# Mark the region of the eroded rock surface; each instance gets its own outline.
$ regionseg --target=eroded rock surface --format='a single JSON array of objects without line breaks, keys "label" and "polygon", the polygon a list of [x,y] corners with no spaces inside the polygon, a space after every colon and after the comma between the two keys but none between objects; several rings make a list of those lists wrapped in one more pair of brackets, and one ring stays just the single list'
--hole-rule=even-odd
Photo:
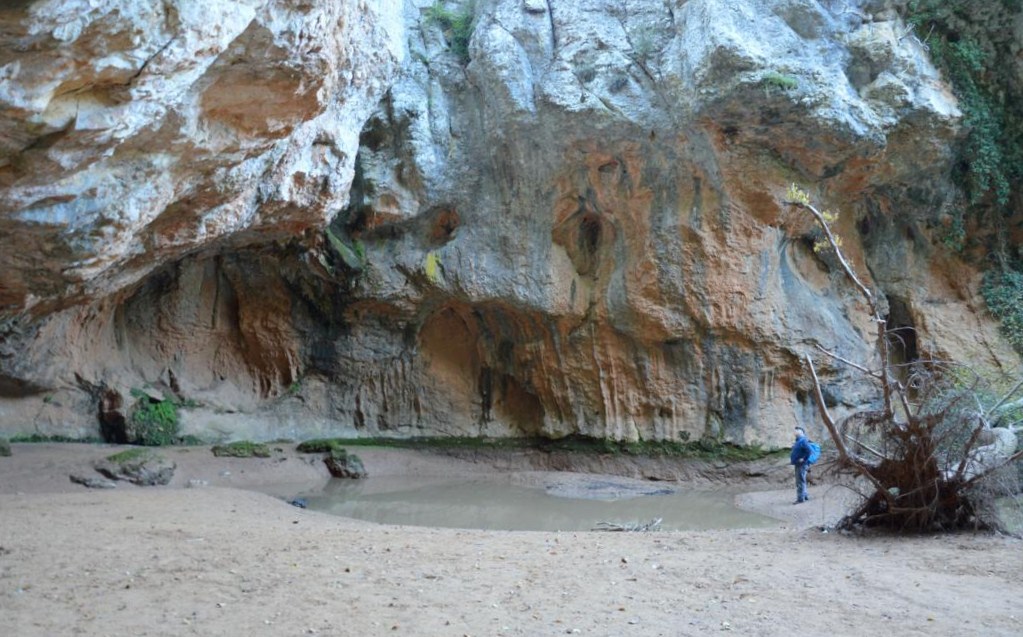
[{"label": "eroded rock surface", "polygon": [[39,0],[0,8],[0,32],[4,44],[0,58],[0,248],[5,256],[5,283],[0,302],[6,308],[42,312],[120,291],[161,266],[228,239],[234,246],[291,236],[324,224],[347,200],[359,130],[370,109],[385,93],[401,54],[399,5],[395,2],[295,3],[275,0],[150,2],[127,0]]},{"label": "eroded rock surface", "polygon": [[[740,443],[786,444],[791,423],[812,424],[815,415],[800,357],[821,345],[851,360],[870,360],[872,327],[828,259],[813,252],[813,225],[783,202],[788,183],[797,182],[841,215],[838,226],[853,264],[888,299],[891,321],[917,331],[901,356],[937,355],[1006,370],[1020,363],[986,317],[976,293],[978,274],[940,247],[941,214],[957,197],[948,177],[961,117],[954,99],[890,1],[717,1],[490,0],[476,2],[467,63],[449,45],[453,32],[422,0],[397,3],[186,2],[144,10],[136,3],[53,1],[0,10],[0,75],[0,259],[4,268],[0,421],[20,430],[86,434],[98,430],[98,413],[114,413],[133,387],[157,386],[191,406],[180,411],[185,431],[207,438],[299,438],[320,435],[584,435],[675,440],[707,436]],[[837,367],[825,367],[829,400],[839,413],[876,400],[873,388]]]},{"label": "eroded rock surface", "polygon": [[360,458],[354,454],[350,454],[342,449],[333,449],[324,458],[324,462],[332,476],[336,478],[359,479],[367,477],[367,472]]},{"label": "eroded rock surface", "polygon": [[[95,467],[96,471],[112,480],[122,480],[141,486],[159,486],[169,484],[172,479],[177,465],[160,454],[145,450],[141,450],[137,452],[123,452],[96,462]],[[73,476],[72,481],[78,482]]]}]

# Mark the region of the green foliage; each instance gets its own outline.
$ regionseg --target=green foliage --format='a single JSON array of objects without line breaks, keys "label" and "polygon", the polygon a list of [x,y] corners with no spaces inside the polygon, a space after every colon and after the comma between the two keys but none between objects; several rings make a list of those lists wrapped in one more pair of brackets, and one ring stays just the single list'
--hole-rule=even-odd
[{"label": "green foliage", "polygon": [[784,91],[791,91],[798,88],[799,83],[797,78],[791,75],[775,72],[770,72],[761,77],[761,85],[768,89],[778,89]]},{"label": "green foliage", "polygon": [[985,273],[981,287],[981,292],[990,311],[1001,323],[1001,330],[1016,350],[1023,355],[1023,275],[1020,271],[1009,268],[992,270]]},{"label": "green foliage", "polygon": [[941,238],[942,244],[948,249],[955,252],[961,252],[965,245],[966,236],[965,219],[962,210],[957,210],[952,216],[950,221],[946,227],[944,233]]},{"label": "green foliage", "polygon": [[232,457],[245,458],[254,457],[267,458],[271,457],[271,452],[269,448],[266,444],[249,441],[237,441],[222,445],[216,445],[211,448],[212,453],[218,457]]},{"label": "green foliage", "polygon": [[[836,248],[840,249],[843,245],[842,237],[831,231],[834,247],[823,230],[818,228],[811,232],[809,237],[812,241],[813,252],[818,254]],[[796,183],[791,183],[786,193],[786,201],[809,209],[813,209],[808,192],[802,189]],[[817,222],[824,224],[830,232],[831,225],[838,221],[839,217],[838,213],[826,209],[820,212],[820,218]]]},{"label": "green foliage", "polygon": [[439,1],[426,9],[424,15],[427,24],[436,24],[442,29],[450,51],[456,55],[464,65],[469,62],[469,44],[473,29],[473,8],[471,3],[462,9],[454,10],[446,8],[442,2]]},{"label": "green foliage", "polygon": [[786,192],[786,200],[793,203],[805,206],[811,205],[809,194],[795,183],[791,183]]},{"label": "green foliage", "polygon": [[170,400],[158,401],[133,388],[132,394],[138,396],[138,400],[135,405],[130,417],[138,443],[147,446],[164,446],[173,444],[177,441],[179,424],[177,404]]},{"label": "green foliage", "polygon": [[[965,169],[961,174],[961,180],[972,204],[977,204],[989,193],[1000,207],[1008,203],[1013,182],[1021,177],[1023,154],[1023,122],[1017,101],[1011,90],[1011,71],[1006,72],[1014,54],[1008,49],[1000,49],[998,44],[977,39],[986,35],[985,29],[1003,26],[987,27],[976,23],[979,13],[970,0],[912,0],[907,8],[909,22],[914,26],[918,37],[928,46],[933,60],[946,76],[958,97],[969,134],[958,156]],[[999,0],[1006,11],[1018,11],[1020,7],[1018,0]]]},{"label": "green foliage", "polygon": [[329,244],[333,250],[349,268],[357,272],[362,270],[366,264],[366,257],[365,248],[361,241],[355,240],[351,246],[339,237],[328,227],[326,234]]}]

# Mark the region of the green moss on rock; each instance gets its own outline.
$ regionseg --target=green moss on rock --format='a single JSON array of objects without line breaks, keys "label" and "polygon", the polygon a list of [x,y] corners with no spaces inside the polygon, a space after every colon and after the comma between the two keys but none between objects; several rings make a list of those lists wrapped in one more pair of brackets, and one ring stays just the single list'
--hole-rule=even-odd
[{"label": "green moss on rock", "polygon": [[253,457],[268,458],[272,455],[269,448],[266,444],[249,441],[237,441],[226,444],[213,446],[211,450],[214,455],[218,457],[231,457],[246,458]]},{"label": "green moss on rock", "polygon": [[312,439],[301,443],[297,445],[296,450],[301,453],[328,453],[336,449],[340,449],[344,443],[343,439],[337,438],[326,438],[322,439]]}]

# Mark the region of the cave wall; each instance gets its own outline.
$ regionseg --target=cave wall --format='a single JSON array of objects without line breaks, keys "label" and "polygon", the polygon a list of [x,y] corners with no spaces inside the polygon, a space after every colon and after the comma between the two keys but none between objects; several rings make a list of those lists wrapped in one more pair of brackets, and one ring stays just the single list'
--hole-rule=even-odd
[{"label": "cave wall", "polygon": [[[714,439],[747,444],[785,445],[792,425],[816,426],[802,357],[822,346],[852,360],[871,361],[873,327],[828,257],[812,251],[813,223],[783,202],[793,181],[836,212],[847,255],[863,277],[892,299],[900,322],[915,327],[915,351],[1005,371],[1019,367],[976,295],[978,273],[937,241],[942,211],[958,195],[949,178],[961,118],[955,100],[890,1],[601,2],[476,1],[467,62],[449,47],[450,30],[428,14],[432,2],[344,3],[328,7],[255,1],[214,30],[207,22],[220,3],[151,12],[91,8],[71,27],[49,1],[0,12],[4,36],[26,50],[1,60],[6,70],[31,62],[55,77],[71,63],[75,76],[42,88],[25,76],[4,94],[0,254],[6,270],[0,377],[0,425],[6,432],[95,433],[101,396],[142,387],[190,403],[181,413],[184,431],[207,439],[305,437],[316,435],[587,435],[626,439]],[[839,365],[821,363],[838,414],[876,401],[876,389]],[[122,123],[97,132],[57,107],[73,98]],[[120,51],[126,71],[112,78],[96,55],[103,48]],[[117,85],[118,101],[92,97]]]}]

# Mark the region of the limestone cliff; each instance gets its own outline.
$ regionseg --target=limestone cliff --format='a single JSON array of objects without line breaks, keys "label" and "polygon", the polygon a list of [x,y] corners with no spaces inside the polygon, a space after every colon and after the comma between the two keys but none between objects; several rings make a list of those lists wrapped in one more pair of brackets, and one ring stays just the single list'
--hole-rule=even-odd
[{"label": "limestone cliff", "polygon": [[[742,0],[480,0],[476,3],[378,2],[39,0],[0,10],[0,304],[4,313],[0,359],[0,430],[95,435],[102,421],[130,409],[130,389],[148,388],[192,405],[181,412],[186,431],[207,438],[305,437],[316,434],[590,435],[630,439],[716,438],[743,443],[783,444],[792,422],[811,424],[814,415],[800,358],[819,344],[852,359],[869,360],[871,327],[828,259],[812,252],[812,223],[782,203],[788,183],[797,182],[842,216],[838,225],[855,266],[885,295],[895,325],[916,328],[902,354],[943,356],[1007,370],[1020,365],[976,297],[977,272],[940,246],[935,234],[958,193],[950,181],[952,145],[962,133],[957,103],[890,1]],[[875,401],[874,389],[837,368],[828,368],[830,397],[840,411]]]}]

